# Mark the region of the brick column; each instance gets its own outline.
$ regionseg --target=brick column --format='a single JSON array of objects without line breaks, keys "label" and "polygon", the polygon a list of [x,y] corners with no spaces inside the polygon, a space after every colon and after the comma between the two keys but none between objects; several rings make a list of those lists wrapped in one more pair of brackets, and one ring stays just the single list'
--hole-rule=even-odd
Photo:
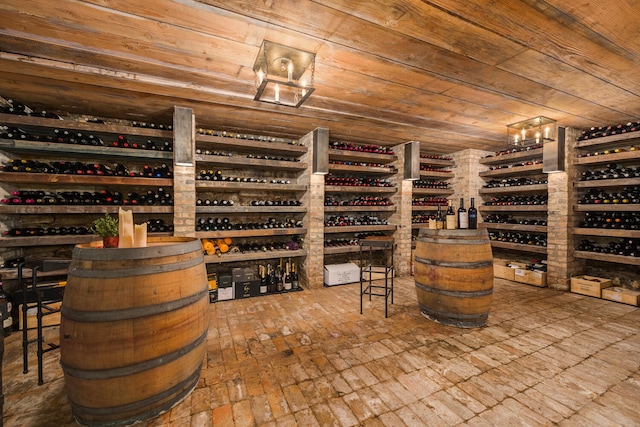
[{"label": "brick column", "polygon": [[398,226],[394,235],[396,245],[394,255],[394,264],[396,276],[402,276],[409,275],[411,271],[412,205],[412,195],[413,181],[404,181],[404,143],[394,147],[393,148],[398,159],[395,163],[398,173],[391,179],[397,186],[397,192],[391,198],[395,206],[396,210],[389,218],[389,223]]},{"label": "brick column", "polygon": [[[175,236],[195,236],[196,208],[195,173],[195,118],[191,108],[175,107],[174,114],[174,158],[173,162],[174,178],[173,190],[174,194],[174,216],[173,220]],[[189,158],[191,161],[189,166]]]},{"label": "brick column", "polygon": [[480,172],[488,169],[487,165],[480,164],[480,159],[494,152],[472,149],[466,149],[448,155],[453,159],[455,163],[453,170],[454,177],[450,180],[451,186],[455,193],[450,196],[457,208],[459,204],[459,199],[464,198],[466,208],[468,209],[470,205],[470,197],[475,198],[475,205],[478,210],[479,222],[481,221],[480,215],[482,199],[480,197],[479,190],[484,185],[484,181],[479,175]]}]

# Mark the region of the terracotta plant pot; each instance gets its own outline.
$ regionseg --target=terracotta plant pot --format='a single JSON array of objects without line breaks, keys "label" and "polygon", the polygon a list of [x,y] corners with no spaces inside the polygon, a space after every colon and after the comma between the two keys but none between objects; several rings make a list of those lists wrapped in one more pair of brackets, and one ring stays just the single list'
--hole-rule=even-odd
[{"label": "terracotta plant pot", "polygon": [[103,240],[103,247],[106,248],[118,248],[119,244],[119,238],[120,237],[117,236],[113,237],[104,237]]}]

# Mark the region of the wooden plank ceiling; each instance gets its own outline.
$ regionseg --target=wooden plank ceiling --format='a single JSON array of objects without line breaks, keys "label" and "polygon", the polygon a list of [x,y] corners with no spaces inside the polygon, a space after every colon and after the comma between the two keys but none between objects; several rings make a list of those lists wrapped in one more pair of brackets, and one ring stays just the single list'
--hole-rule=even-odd
[{"label": "wooden plank ceiling", "polygon": [[[329,127],[331,139],[390,145],[417,139],[427,153],[448,153],[467,148],[494,150],[505,147],[506,124],[541,115],[556,119],[560,125],[578,128],[640,120],[640,3],[636,0],[421,0],[193,0],[2,0],[0,8],[0,96],[17,99],[37,108],[165,123],[170,121],[174,104],[194,108],[198,126],[297,138],[319,126]],[[253,101],[256,81],[252,67],[264,39],[316,53],[315,92],[300,109]]]}]

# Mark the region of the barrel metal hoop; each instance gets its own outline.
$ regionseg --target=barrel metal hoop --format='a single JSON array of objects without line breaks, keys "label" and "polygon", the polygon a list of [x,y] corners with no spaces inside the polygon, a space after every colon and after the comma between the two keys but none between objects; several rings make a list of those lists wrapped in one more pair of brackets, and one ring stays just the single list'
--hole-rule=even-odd
[{"label": "barrel metal hoop", "polygon": [[417,242],[422,242],[438,244],[451,244],[474,245],[488,245],[491,243],[487,240],[475,240],[453,239],[436,239],[429,237],[419,237]]},{"label": "barrel metal hoop", "polygon": [[209,292],[208,287],[197,293],[189,296],[159,304],[117,310],[101,311],[83,311],[70,308],[63,303],[61,307],[61,313],[62,317],[73,321],[89,323],[106,322],[112,322],[156,315],[181,309],[194,303],[207,296]]},{"label": "barrel metal hoop", "polygon": [[109,256],[117,254],[117,259],[146,259],[163,257],[168,256],[181,255],[192,252],[196,252],[202,254],[201,247],[201,243],[199,239],[165,245],[161,244],[139,248],[123,248],[104,250],[97,250],[93,248],[74,247],[72,258],[84,261],[107,261],[115,259]]},{"label": "barrel metal hoop", "polygon": [[207,331],[205,330],[196,340],[177,350],[167,354],[164,354],[152,359],[132,365],[122,367],[97,370],[78,369],[67,366],[61,361],[62,368],[66,374],[76,378],[90,380],[107,380],[120,377],[129,376],[165,365],[189,353],[200,345],[206,339]]},{"label": "barrel metal hoop", "polygon": [[[71,402],[72,409],[84,426],[121,426],[130,425],[137,421],[147,420],[168,410],[187,396],[196,387],[199,377],[202,364],[195,370],[189,377],[167,390],[145,399],[132,403],[115,407],[101,408],[91,408],[79,405]],[[170,397],[173,393],[178,393],[177,395],[160,406],[136,415],[127,419],[115,420],[110,419],[117,413],[126,413],[150,406],[157,402]],[[95,421],[83,419],[82,415],[91,417],[100,416],[109,416],[109,421]]]},{"label": "barrel metal hoop", "polygon": [[477,314],[467,314],[444,312],[439,311],[428,308],[421,304],[419,306],[422,315],[433,321],[446,325],[467,328],[485,326],[489,314],[488,312]]},{"label": "barrel metal hoop", "polygon": [[484,268],[489,267],[493,265],[493,260],[482,261],[474,262],[460,262],[444,261],[432,260],[419,257],[415,256],[415,261],[422,264],[438,266],[447,267],[466,269],[479,268]]},{"label": "barrel metal hoop", "polygon": [[421,290],[435,294],[448,296],[453,297],[462,297],[469,298],[482,297],[490,295],[493,293],[493,288],[485,290],[471,291],[452,291],[435,288],[419,283],[416,279],[415,283],[416,287]]},{"label": "barrel metal hoop", "polygon": [[203,263],[203,257],[201,256],[195,258],[175,263],[162,264],[158,265],[150,265],[142,267],[110,269],[103,269],[99,270],[93,269],[79,268],[72,263],[69,268],[69,276],[88,278],[118,278],[136,276],[155,274],[160,274],[190,268]]}]

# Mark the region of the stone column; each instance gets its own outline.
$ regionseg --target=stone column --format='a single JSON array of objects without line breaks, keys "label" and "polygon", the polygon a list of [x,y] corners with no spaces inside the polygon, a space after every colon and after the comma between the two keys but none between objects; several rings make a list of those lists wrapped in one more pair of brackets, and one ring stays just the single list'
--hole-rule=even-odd
[{"label": "stone column", "polygon": [[448,155],[456,162],[453,168],[454,177],[450,180],[451,186],[455,193],[450,196],[457,208],[460,198],[464,198],[466,208],[468,209],[470,205],[470,198],[475,198],[475,205],[478,210],[479,222],[482,222],[480,217],[481,209],[478,208],[482,201],[480,197],[479,190],[484,184],[484,180],[479,176],[480,172],[489,169],[486,165],[480,164],[480,159],[494,152],[472,149],[466,149]]},{"label": "stone column", "polygon": [[397,192],[391,198],[396,209],[389,219],[389,223],[397,226],[394,236],[396,246],[394,250],[394,265],[396,277],[410,275],[411,271],[412,219],[412,194],[413,182],[408,180],[404,180],[404,166],[405,144],[400,144],[393,148],[398,159],[395,163],[398,173],[391,179],[397,187]]},{"label": "stone column", "polygon": [[195,118],[191,108],[175,107],[174,112],[174,157],[173,161],[174,179],[173,189],[174,195],[173,220],[175,236],[195,236],[196,208],[195,167]]}]

